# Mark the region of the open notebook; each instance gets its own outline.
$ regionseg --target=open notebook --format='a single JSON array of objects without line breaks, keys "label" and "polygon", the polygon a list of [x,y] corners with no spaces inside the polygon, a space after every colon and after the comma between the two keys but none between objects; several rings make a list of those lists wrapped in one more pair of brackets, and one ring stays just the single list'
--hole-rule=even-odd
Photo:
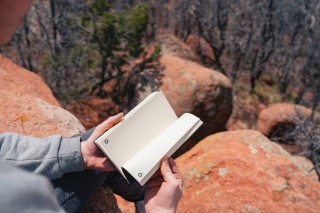
[{"label": "open notebook", "polygon": [[159,168],[161,160],[164,156],[170,157],[202,124],[202,121],[197,117],[189,113],[184,114],[178,118],[164,95],[162,91],[151,94],[127,114],[123,118],[121,121],[98,138],[95,143],[103,152],[129,183],[136,181],[140,183],[140,185],[144,185]]}]

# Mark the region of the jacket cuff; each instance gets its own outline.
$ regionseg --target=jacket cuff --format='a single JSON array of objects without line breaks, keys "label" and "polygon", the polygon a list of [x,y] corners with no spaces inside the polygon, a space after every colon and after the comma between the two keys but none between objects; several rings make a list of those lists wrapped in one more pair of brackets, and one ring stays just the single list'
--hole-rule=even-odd
[{"label": "jacket cuff", "polygon": [[80,142],[81,138],[79,137],[75,137],[73,138],[62,138],[60,146],[58,160],[59,158],[59,165],[61,173],[63,174],[71,172],[79,171],[84,170],[83,161],[83,160],[80,149]]}]

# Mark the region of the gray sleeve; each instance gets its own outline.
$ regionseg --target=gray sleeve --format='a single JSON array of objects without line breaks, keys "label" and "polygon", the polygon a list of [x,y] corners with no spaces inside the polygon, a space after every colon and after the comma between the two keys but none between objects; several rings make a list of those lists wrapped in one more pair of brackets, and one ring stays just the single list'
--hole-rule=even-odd
[{"label": "gray sleeve", "polygon": [[59,205],[56,198],[53,188],[49,181],[44,177],[27,172],[21,169],[16,168],[10,165],[6,162],[0,162],[0,204],[2,213],[16,213],[20,212],[29,213],[41,212],[52,213],[63,213],[64,211]]},{"label": "gray sleeve", "polygon": [[9,162],[19,167],[35,173],[47,176],[50,179],[55,179],[60,177],[65,173],[83,170],[83,161],[80,150],[80,137],[68,138],[63,138],[59,135],[55,135],[41,139],[14,133],[0,133],[0,160]]}]

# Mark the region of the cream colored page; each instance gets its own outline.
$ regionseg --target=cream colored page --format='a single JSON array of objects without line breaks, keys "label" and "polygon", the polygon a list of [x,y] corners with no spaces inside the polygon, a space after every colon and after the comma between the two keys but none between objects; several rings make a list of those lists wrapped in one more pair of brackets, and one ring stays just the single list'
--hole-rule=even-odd
[{"label": "cream colored page", "polygon": [[143,186],[151,177],[155,173],[159,167],[160,160],[165,156],[169,157],[193,134],[195,130],[199,128],[202,122],[199,118],[189,113],[186,113],[183,115],[162,133],[137,154],[126,163],[123,167],[125,169]]},{"label": "cream colored page", "polygon": [[103,151],[111,160],[119,170],[124,163],[131,158],[150,142],[165,129],[175,121],[178,119],[176,115],[168,102],[162,92],[159,92],[149,97],[147,102],[144,102],[142,106],[139,105],[126,115],[121,122],[109,131],[103,134],[96,142]]}]

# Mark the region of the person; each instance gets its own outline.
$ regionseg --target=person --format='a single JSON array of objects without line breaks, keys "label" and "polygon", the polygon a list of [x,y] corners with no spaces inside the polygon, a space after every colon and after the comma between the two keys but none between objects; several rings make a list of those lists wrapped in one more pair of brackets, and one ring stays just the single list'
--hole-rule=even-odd
[{"label": "person", "polygon": [[[160,169],[143,188],[137,183],[129,185],[106,157],[93,143],[98,137],[122,119],[123,113],[110,117],[94,129],[69,138],[64,138],[58,135],[54,135],[44,138],[36,138],[15,133],[0,133],[0,202],[1,212],[81,212],[89,199],[101,185],[107,184],[119,195],[130,201],[144,201],[147,212],[175,212],[182,193],[182,181],[180,173],[174,161],[166,158],[162,160]],[[32,0],[0,0],[0,45],[7,44],[31,6]]]}]

